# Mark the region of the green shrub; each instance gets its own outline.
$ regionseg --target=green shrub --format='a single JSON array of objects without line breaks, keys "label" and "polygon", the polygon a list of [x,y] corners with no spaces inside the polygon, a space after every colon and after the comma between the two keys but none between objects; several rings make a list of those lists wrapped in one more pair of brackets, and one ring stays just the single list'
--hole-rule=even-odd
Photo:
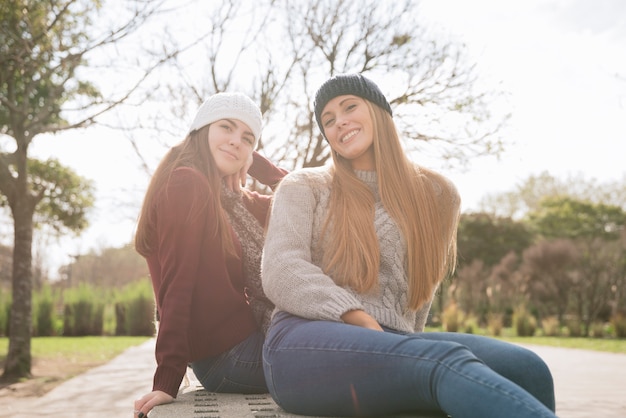
[{"label": "green shrub", "polygon": [[479,328],[478,321],[478,320],[475,316],[469,315],[463,319],[463,332],[469,334],[473,334],[477,332]]},{"label": "green shrub", "polygon": [[523,305],[521,305],[513,312],[513,319],[514,327],[518,336],[522,337],[533,336],[535,333],[537,326],[537,322],[535,318],[529,313]]},{"label": "green shrub", "polygon": [[498,337],[502,335],[502,331],[504,322],[504,315],[497,313],[489,313],[487,317],[487,324],[490,335]]},{"label": "green shrub", "polygon": [[594,322],[591,326],[590,335],[591,337],[596,338],[603,338],[607,336],[607,328],[603,323],[599,322]]},{"label": "green shrub", "polygon": [[10,293],[0,290],[0,336],[9,336],[8,328],[9,330],[9,321],[11,306],[11,298]]},{"label": "green shrub", "polygon": [[104,303],[105,298],[101,289],[96,289],[89,285],[81,284],[79,287],[66,290],[64,294],[64,326],[63,335],[68,336],[73,336],[102,335],[103,327]]},{"label": "green shrub", "polygon": [[114,302],[112,302],[107,304],[104,308],[103,332],[103,335],[108,336],[116,335],[115,334],[116,320],[115,316],[114,307]]},{"label": "green shrub", "polygon": [[445,331],[450,332],[458,332],[462,321],[462,314],[457,304],[453,301],[445,308],[442,314],[442,324]]},{"label": "green shrub", "polygon": [[37,311],[36,318],[36,324],[33,328],[34,332],[36,336],[54,336],[54,305],[52,300],[42,300],[37,303],[36,307]]},{"label": "green shrub", "polygon": [[566,327],[568,331],[568,336],[571,337],[581,337],[583,334],[583,328],[581,322],[578,318],[571,318],[566,321]]},{"label": "green shrub", "polygon": [[560,326],[558,318],[554,316],[549,317],[545,318],[541,321],[541,327],[543,331],[543,336],[551,336],[555,337],[560,335]]},{"label": "green shrub", "polygon": [[34,293],[33,298],[33,332],[35,336],[51,336],[55,335],[55,318],[54,307],[55,305],[52,291],[49,285],[45,284],[40,290]]},{"label": "green shrub", "polygon": [[611,320],[611,324],[614,330],[615,337],[620,338],[626,338],[626,315],[623,313],[617,313],[612,316]]},{"label": "green shrub", "polygon": [[115,306],[116,325],[115,330],[115,335],[146,336],[152,336],[155,332],[154,318],[155,306],[151,284],[147,280],[142,280],[130,284],[126,286],[118,297]]}]

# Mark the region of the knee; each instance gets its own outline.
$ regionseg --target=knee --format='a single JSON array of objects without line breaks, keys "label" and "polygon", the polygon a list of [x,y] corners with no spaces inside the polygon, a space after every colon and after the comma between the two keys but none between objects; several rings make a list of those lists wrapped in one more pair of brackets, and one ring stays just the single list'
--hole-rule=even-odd
[{"label": "knee", "polygon": [[521,375],[526,377],[531,382],[544,382],[552,388],[553,382],[553,378],[548,366],[541,357],[540,357],[533,351],[526,349],[522,349],[519,360],[519,367],[517,367]]},{"label": "knee", "polygon": [[553,378],[549,368],[542,358],[532,351],[527,349],[522,348],[515,360],[516,367],[511,371],[511,375],[506,377],[513,381],[530,393],[547,407],[553,411],[555,410],[555,399]]}]

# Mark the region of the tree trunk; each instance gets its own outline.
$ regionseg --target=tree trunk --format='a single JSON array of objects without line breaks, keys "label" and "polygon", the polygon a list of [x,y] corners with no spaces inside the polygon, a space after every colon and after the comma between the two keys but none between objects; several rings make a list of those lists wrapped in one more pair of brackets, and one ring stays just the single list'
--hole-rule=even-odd
[{"label": "tree trunk", "polygon": [[12,302],[9,327],[9,347],[4,370],[4,377],[11,379],[30,377],[31,373],[31,346],[32,324],[32,251],[33,221],[35,201],[30,195],[26,180],[26,152],[19,153],[18,176],[15,182],[14,196],[11,203],[11,207],[14,223],[14,240],[12,278]]}]

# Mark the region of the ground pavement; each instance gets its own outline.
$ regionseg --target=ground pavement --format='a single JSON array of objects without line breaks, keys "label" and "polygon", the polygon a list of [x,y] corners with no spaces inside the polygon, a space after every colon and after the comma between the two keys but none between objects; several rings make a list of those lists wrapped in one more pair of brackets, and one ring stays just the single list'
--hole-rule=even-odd
[{"label": "ground pavement", "polygon": [[[114,418],[132,418],[132,406],[134,400],[150,390],[155,365],[153,352],[154,339],[139,346],[130,348],[107,364],[93,369],[64,383],[35,401],[13,403],[5,406],[0,398],[0,418],[74,417],[87,418],[103,417]],[[617,354],[558,348],[525,345],[544,359],[554,375],[557,404],[557,415],[561,418],[615,417],[626,418],[626,354]],[[251,413],[247,416],[289,417],[294,415],[277,413],[271,398],[262,396],[256,400],[249,401],[261,412]],[[244,416],[237,407],[235,399],[227,396],[218,399],[224,407],[218,415],[222,418],[243,418]],[[166,409],[156,409],[157,413],[149,416],[171,416]],[[272,412],[263,414],[263,405],[269,405]],[[192,412],[188,418],[198,416]],[[228,407],[233,411],[229,416]],[[201,396],[212,396],[206,393]]]}]

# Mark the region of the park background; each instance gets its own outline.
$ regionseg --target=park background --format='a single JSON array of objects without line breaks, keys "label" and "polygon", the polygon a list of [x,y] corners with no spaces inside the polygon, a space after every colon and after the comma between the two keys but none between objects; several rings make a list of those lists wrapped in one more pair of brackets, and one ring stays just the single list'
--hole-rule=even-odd
[{"label": "park background", "polygon": [[[134,97],[86,128],[39,135],[30,147],[30,156],[42,160],[54,158],[94,184],[94,208],[86,215],[90,225],[76,236],[68,232],[59,236],[42,225],[34,236],[34,335],[132,334],[123,311],[129,299],[142,301],[145,322],[151,322],[150,289],[144,262],[133,252],[131,243],[137,214],[151,172],[167,148],[182,138],[199,102],[217,90],[239,89],[260,100],[263,64],[274,64],[271,81],[292,89],[293,96],[277,94],[264,110],[266,125],[262,153],[289,169],[321,161],[326,154],[303,151],[295,140],[320,141],[319,134],[309,123],[313,91],[330,73],[363,69],[363,50],[349,57],[346,51],[365,25],[387,24],[388,33],[411,33],[410,42],[397,37],[397,55],[386,54],[365,72],[392,98],[400,99],[406,86],[424,88],[414,102],[397,101],[393,107],[407,127],[416,127],[422,136],[407,141],[416,162],[441,170],[456,183],[463,199],[463,218],[459,236],[460,262],[457,274],[443,285],[430,322],[450,330],[476,332],[480,327],[494,334],[517,323],[517,333],[616,338],[623,326],[625,263],[624,212],[626,205],[623,160],[626,131],[626,5],[617,0],[575,1],[540,0],[521,2],[427,0],[406,2],[409,12],[401,12],[402,2],[310,2],[276,2],[273,12],[265,2],[219,2],[181,1],[153,2],[160,11],[135,33],[114,46],[85,57],[93,65],[76,74],[92,82],[107,97],[119,97],[163,51],[185,48],[153,72]],[[296,19],[317,7],[338,11],[338,30],[345,30],[345,44],[333,63],[319,51],[335,42],[337,32],[325,36],[318,46],[304,38],[295,53],[311,48],[289,72],[282,55],[291,49],[282,31],[305,21]],[[2,279],[4,307],[9,306],[12,219],[8,210],[2,220],[3,245]],[[94,33],[130,16],[124,6],[134,2],[105,1],[93,25]],[[92,317],[79,309],[88,309],[96,319],[95,330],[76,331],[75,321]],[[46,332],[42,331],[38,312],[49,310],[51,320]],[[12,152],[12,139],[3,133],[0,144],[3,154]],[[441,78],[420,71],[430,61]],[[443,83],[459,76],[459,88]],[[464,76],[451,71],[456,64]]]}]

